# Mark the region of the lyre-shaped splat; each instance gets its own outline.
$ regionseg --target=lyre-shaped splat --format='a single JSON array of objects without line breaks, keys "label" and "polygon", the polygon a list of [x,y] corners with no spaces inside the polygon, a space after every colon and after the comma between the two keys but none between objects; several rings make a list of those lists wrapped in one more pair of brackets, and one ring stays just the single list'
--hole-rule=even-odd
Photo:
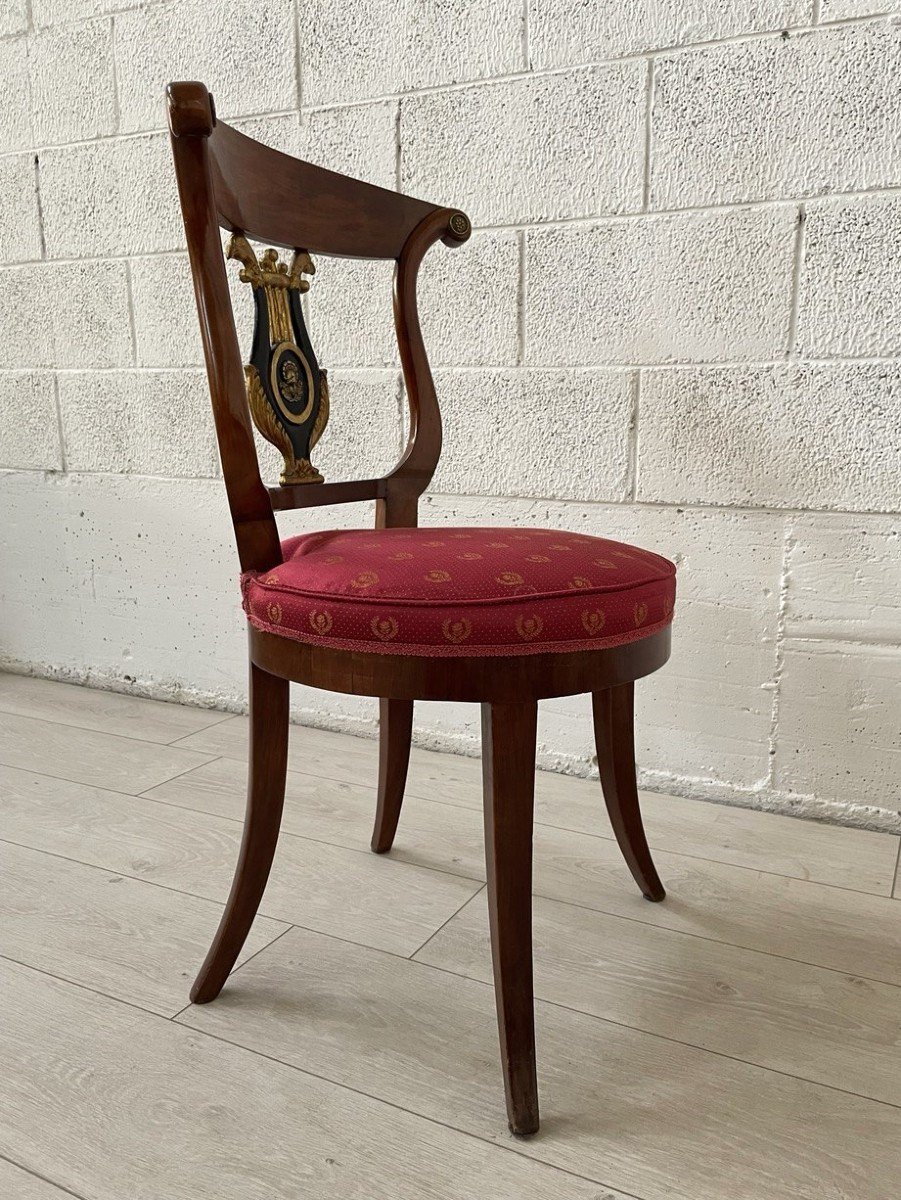
[{"label": "lyre-shaped splat", "polygon": [[318,367],[303,317],[299,296],[310,288],[309,281],[302,277],[316,272],[308,252],[296,249],[289,268],[271,247],[259,259],[245,237],[235,233],[228,242],[227,257],[238,259],[243,265],[239,278],[253,287],[255,319],[250,363],[245,366],[247,393],[252,418],[260,433],[281,451],[285,465],[280,477],[281,484],[320,483],[324,477],[311,465],[310,454],[329,420],[329,400],[326,373]]}]

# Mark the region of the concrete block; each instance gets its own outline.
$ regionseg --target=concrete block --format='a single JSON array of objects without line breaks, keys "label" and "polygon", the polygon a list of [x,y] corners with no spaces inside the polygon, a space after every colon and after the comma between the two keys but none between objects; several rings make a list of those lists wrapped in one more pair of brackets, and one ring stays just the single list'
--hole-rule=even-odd
[{"label": "concrete block", "polygon": [[831,642],[901,644],[901,517],[835,513],[802,513],[791,520],[790,547],[786,585],[785,636],[792,640],[819,640]]},{"label": "concrete block", "polygon": [[156,135],[110,140],[44,151],[40,160],[42,212],[48,257],[101,257],[107,254],[135,254],[184,248],[184,235],[167,136]]},{"label": "concrete block", "polygon": [[179,253],[132,258],[129,262],[138,366],[151,367],[202,366],[203,353],[188,256]]},{"label": "concrete block", "polygon": [[[768,743],[776,662],[776,641],[784,520],[777,514],[617,505],[611,506],[517,499],[429,495],[421,506],[421,525],[537,526],[612,537],[655,550],[676,562],[679,571],[672,658],[665,668],[637,686],[637,752],[643,781],[659,789],[717,793],[758,790],[769,771]],[[587,774],[595,755],[589,712],[585,705],[566,707],[567,718],[556,722],[541,757],[542,764]],[[462,727],[468,715],[465,706],[446,706],[437,731]],[[427,730],[430,717],[427,711],[420,719]]]},{"label": "concrete block", "polygon": [[644,781],[664,791],[671,786],[703,794],[707,790],[756,791],[764,785],[769,771],[768,737],[771,725],[783,532],[783,521],[771,514],[628,507],[611,511],[603,522],[613,536],[656,550],[677,562],[678,576],[672,658],[664,669],[637,687],[637,755]]},{"label": "concrete block", "polygon": [[159,4],[161,0],[31,0],[32,20],[36,29],[60,23],[66,23],[99,17],[139,7],[142,3],[146,6],[155,3]]},{"label": "concrete block", "polygon": [[[44,271],[42,264],[31,264],[24,266],[6,268],[3,273],[3,283],[0,289],[0,326],[5,331],[0,341],[0,368],[20,369],[38,366],[53,367],[54,352],[52,332],[48,327],[52,319],[52,310],[48,310]],[[0,158],[0,172],[4,162]]]},{"label": "concrete block", "polygon": [[526,231],[526,361],[539,365],[724,360],[768,358],[783,353],[788,335],[795,215],[788,207],[769,210],[739,210],[611,221],[591,227],[567,227]]},{"label": "concrete block", "polygon": [[28,62],[30,78],[32,117],[36,142],[38,146],[55,145],[112,134],[117,126],[112,22],[109,18],[73,24],[56,25],[35,34],[29,39]]},{"label": "concrete block", "polygon": [[[0,608],[4,614],[0,626],[0,661],[31,663],[60,663],[82,632],[82,610],[68,565],[70,542],[66,518],[70,513],[69,486],[72,477],[66,474],[47,475],[34,471],[0,471],[0,500],[4,515],[4,535],[0,540]],[[35,556],[35,529],[41,530],[41,556]],[[42,598],[40,605],[35,604],[34,599],[39,590]],[[28,588],[23,586],[24,580],[34,580]]]},{"label": "concrete block", "polygon": [[28,27],[28,0],[0,0],[0,36],[9,37],[26,31]]},{"label": "concrete block", "polygon": [[47,265],[43,273],[48,294],[47,301],[48,309],[53,312],[54,364],[61,368],[97,367],[101,368],[131,365],[133,361],[129,312],[126,264],[120,260]]},{"label": "concrete block", "polygon": [[385,474],[397,464],[402,452],[401,399],[401,380],[398,371],[365,371],[335,370],[328,373],[330,397],[330,418],[321,440],[313,451],[313,461],[327,480],[362,479]]},{"label": "concrete block", "polygon": [[42,250],[37,191],[35,161],[32,155],[11,155],[0,156],[0,261],[7,263],[40,259]]},{"label": "concrete block", "polygon": [[293,157],[299,156],[300,128],[300,115],[296,112],[279,115],[267,115],[237,120],[229,123],[247,136]]},{"label": "concrete block", "polygon": [[896,12],[900,9],[899,0],[821,0],[820,7],[820,22],[836,21],[884,13]]},{"label": "concrete block", "polygon": [[778,36],[714,46],[659,59],[656,66],[652,129],[651,208],[672,208],[760,198],[811,195],[832,190],[863,189],[896,184],[901,176],[901,140],[896,136],[901,118],[901,94],[895,84],[901,67],[901,26],[879,22],[825,28],[784,38]]},{"label": "concrete block", "polygon": [[775,762],[775,786],[789,793],[891,810],[901,809],[899,762],[901,695],[901,650],[896,642],[888,645],[792,640],[786,643],[780,691],[779,722]]},{"label": "concrete block", "polygon": [[634,388],[632,372],[553,370],[447,370],[436,373],[436,386],[442,409],[445,447],[431,490],[446,493],[623,501],[628,498],[631,479],[630,458]]},{"label": "concrete block", "polygon": [[543,68],[576,64],[694,43],[712,41],[806,22],[810,15],[810,0],[727,0],[713,5],[706,0],[633,0],[626,4],[587,3],[583,0],[530,0],[529,47],[532,67]]},{"label": "concrete block", "polygon": [[[0,546],[0,605],[4,613],[0,653],[13,661],[34,662],[88,681],[154,681],[157,695],[189,696],[194,688],[241,693],[246,650],[237,580],[237,563],[223,485],[220,480],[167,480],[133,476],[12,473],[0,474],[0,499],[7,522]],[[12,585],[35,572],[34,529],[41,529],[40,606],[34,603],[34,590]]]},{"label": "concrete block", "polygon": [[810,512],[791,518],[785,586],[785,649],[779,697],[779,720],[776,745],[776,784],[791,794],[893,810],[901,807],[898,767],[901,685],[901,517]]},{"label": "concrete block", "polygon": [[[94,685],[128,687],[156,697],[233,706],[246,700],[247,685],[245,620],[241,610],[237,558],[223,484],[220,480],[151,478],[139,476],[0,472],[0,508],[4,515],[4,536],[0,541],[0,658],[43,667]],[[366,524],[371,506],[349,505],[336,509],[325,507],[295,514],[296,532]],[[34,604],[34,591],[21,585],[35,570],[34,529],[41,529],[42,556],[37,564],[42,603]],[[324,694],[313,692],[309,697],[321,705]],[[293,531],[285,517],[286,536]]]},{"label": "concrete block", "polygon": [[895,196],[873,198],[857,197],[845,200],[811,204],[807,211],[803,261],[800,275],[796,349],[801,355],[821,357],[834,356],[891,356],[901,352],[901,267],[896,249],[901,241],[901,199]]},{"label": "concrete block", "polygon": [[351,176],[390,190],[395,190],[397,185],[397,101],[352,105],[335,109],[306,111],[302,115],[298,138],[297,156],[333,171]]},{"label": "concrete block", "polygon": [[60,402],[67,463],[71,471],[93,471],[173,477],[210,477],[219,473],[205,376],[200,372],[176,371],[66,372],[59,377]]},{"label": "concrete block", "polygon": [[[32,121],[32,105],[28,103],[29,87],[28,53],[29,39],[17,38],[0,42],[0,77],[4,82],[4,89],[9,99],[0,110],[0,145],[3,153],[19,150],[31,149],[35,145]],[[3,4],[0,0],[0,36],[3,36]]]},{"label": "concrete block", "polygon": [[901,424],[901,365],[846,364],[650,371],[642,375],[639,426],[638,497],[652,501],[893,511],[901,491],[901,459],[896,432]]},{"label": "concrete block", "polygon": [[36,470],[61,470],[62,460],[54,379],[50,373],[22,372],[11,373],[1,372],[0,380],[0,467]]},{"label": "concrete block", "polygon": [[324,366],[377,367],[398,366],[399,362],[392,312],[393,262],[327,258],[317,258],[317,270],[307,297],[311,338],[318,358]]},{"label": "concrete block", "polygon": [[295,32],[292,6],[276,0],[233,0],[227,5],[211,5],[200,0],[180,0],[122,13],[116,19],[116,62],[123,132],[159,129],[165,126],[164,88],[171,80],[202,79],[216,98],[217,111],[224,119],[290,109],[297,104]]},{"label": "concrete block", "polygon": [[131,346],[125,266],[122,262],[89,261],[84,263],[36,264],[8,269],[0,293],[0,321],[6,322],[9,333],[0,346],[0,366],[13,368],[38,366],[64,368],[117,366],[131,364]]},{"label": "concrete block", "polygon": [[408,97],[401,100],[401,190],[465,210],[474,224],[504,224],[596,215],[641,207],[644,163],[644,106],[647,70],[642,62],[632,61],[550,75],[521,78]]},{"label": "concrete block", "polygon": [[438,244],[421,267],[418,289],[422,329],[426,347],[433,365],[514,365],[519,359],[520,235],[507,231],[476,231],[463,247],[451,250]]},{"label": "concrete block", "polygon": [[523,68],[522,34],[523,8],[519,0],[372,0],[365,4],[347,5],[325,4],[317,0],[298,0],[299,57],[301,66],[302,102],[306,107],[378,97],[416,89],[506,74]]},{"label": "concrete block", "polygon": [[0,366],[14,368],[42,366],[61,368],[130,366],[132,358],[125,262],[88,261],[83,263],[35,264],[7,269],[0,293],[0,322],[9,331],[0,344]]},{"label": "concrete block", "polygon": [[[418,292],[423,334],[432,365],[513,365],[518,359],[519,242],[517,233],[506,232],[477,232],[462,249],[449,250],[439,244],[429,253],[421,269]],[[391,301],[393,263],[320,258],[309,297],[311,331],[316,351],[326,365],[391,366],[399,364]]]}]

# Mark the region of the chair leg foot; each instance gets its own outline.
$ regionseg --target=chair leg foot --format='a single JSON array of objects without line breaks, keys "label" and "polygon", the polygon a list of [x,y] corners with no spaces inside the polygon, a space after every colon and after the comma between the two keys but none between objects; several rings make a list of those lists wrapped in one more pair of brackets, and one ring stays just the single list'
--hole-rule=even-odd
[{"label": "chair leg foot", "polygon": [[394,840],[401,811],[408,768],[412,735],[413,701],[381,699],[379,732],[380,738],[377,808],[371,843],[374,853],[384,853],[390,850]]},{"label": "chair leg foot", "polygon": [[218,996],[243,946],[257,912],[268,878],[278,839],[285,791],[288,739],[289,684],[287,680],[268,674],[251,662],[250,675],[250,742],[247,804],[243,836],[237,865],[226,907],[208,954],[191,990],[190,999],[197,1004],[209,1003]]},{"label": "chair leg foot", "polygon": [[648,901],[659,902],[665,898],[666,892],[657,872],[648,846],[641,816],[636,777],[634,751],[634,684],[630,682],[593,693],[593,715],[599,770],[603,793],[614,834],[628,866],[644,896]]},{"label": "chair leg foot", "polygon": [[512,704],[482,704],[482,749],[489,918],[500,1045],[510,1131],[523,1137],[537,1132],[539,1124],[534,1018],[532,947],[532,839],[537,721],[537,702],[531,701]]}]

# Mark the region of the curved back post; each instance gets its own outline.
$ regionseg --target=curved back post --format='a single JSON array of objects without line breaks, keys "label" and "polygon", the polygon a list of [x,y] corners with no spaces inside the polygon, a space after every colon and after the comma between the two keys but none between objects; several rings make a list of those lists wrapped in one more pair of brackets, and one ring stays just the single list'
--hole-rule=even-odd
[{"label": "curved back post", "polygon": [[[441,418],[419,321],[416,295],[417,273],[427,250],[439,239],[449,246],[461,245],[470,236],[470,223],[463,213],[380,188],[298,160],[254,141],[216,118],[212,97],[201,82],[180,82],[167,86],[169,127],[222,467],[242,569],[266,570],[282,560],[275,510],[375,498],[378,526],[416,525],[418,499],[432,478],[441,450]],[[395,260],[394,318],[410,413],[410,432],[406,449],[396,467],[382,478],[347,482],[290,484],[266,488],[260,476],[221,239],[221,228],[258,241],[329,256]]]}]

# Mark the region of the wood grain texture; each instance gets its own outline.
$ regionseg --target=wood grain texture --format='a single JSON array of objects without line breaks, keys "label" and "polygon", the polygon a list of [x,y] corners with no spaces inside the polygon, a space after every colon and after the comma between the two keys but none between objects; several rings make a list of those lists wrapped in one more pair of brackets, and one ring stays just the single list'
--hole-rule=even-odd
[{"label": "wood grain texture", "polygon": [[[220,120],[210,131],[209,142],[213,181],[219,217],[225,227],[242,232],[259,241],[271,241],[287,247],[302,246],[315,253],[373,258],[397,258],[415,227],[433,212],[436,206],[326,170],[288,156],[251,139]],[[174,84],[172,88],[195,87],[202,85]]]},{"label": "wood grain texture", "polygon": [[665,890],[653,861],[645,833],[637,788],[634,740],[634,683],[628,683],[593,694],[593,717],[600,781],[611,828],[626,862],[645,899],[660,903],[665,897]]},{"label": "wood grain texture", "polygon": [[[899,839],[893,835],[854,829],[641,790],[639,799],[651,850],[693,855],[712,861],[888,896]],[[613,836],[601,812],[599,820],[598,782],[540,770],[536,777],[536,822],[608,838]],[[439,793],[445,802],[478,808],[478,761],[413,750],[406,794],[430,797]]]},{"label": "wood grain texture", "polygon": [[[652,850],[692,855],[710,860],[885,896],[891,894],[899,839],[892,835],[838,827],[761,812],[643,791],[639,792],[646,831]],[[293,725],[290,732],[289,769],[349,783],[368,784],[377,772],[377,741]],[[613,838],[599,799],[597,782],[539,770],[536,775],[536,822],[608,838]],[[406,787],[407,807],[411,798],[419,796],[481,811],[481,768],[479,759],[431,752],[413,746]],[[236,717],[179,740],[178,745],[202,753],[246,761],[247,718]]]},{"label": "wood grain texture", "polygon": [[486,897],[501,1054],[509,1124],[513,1134],[530,1135],[537,1131],[539,1122],[532,977],[532,842],[537,706],[533,700],[517,704],[482,704],[482,724],[485,842],[487,873]]},{"label": "wood grain texture", "polygon": [[[607,1187],[652,1200],[883,1200],[891,1194],[901,1160],[901,1111],[540,1002],[536,1012],[541,1061],[542,1131],[537,1138],[516,1144],[521,1153],[597,1178]],[[243,968],[220,1004],[187,1012],[178,1020],[273,1055],[463,1129],[482,1132],[497,1124],[494,1032],[491,987],[331,939],[293,930]]]},{"label": "wood grain texture", "polygon": [[167,743],[228,719],[228,715],[211,709],[195,708],[180,704],[155,701],[87,687],[0,672],[0,711],[150,742]]},{"label": "wood grain texture", "polygon": [[[897,850],[898,839],[892,835],[843,827],[641,790],[639,799],[651,850],[696,856],[711,861],[886,896],[893,849]],[[539,822],[606,837],[609,833],[597,824],[596,783],[543,771],[537,777],[536,816]]]},{"label": "wood grain texture", "polygon": [[379,764],[376,811],[370,848],[377,853],[386,853],[393,844],[402,807],[411,745],[414,702],[383,699],[379,701]]},{"label": "wood grain texture", "polygon": [[50,1183],[22,1169],[5,1159],[0,1158],[0,1194],[7,1200],[64,1200],[73,1193],[64,1191]]},{"label": "wood grain texture", "polygon": [[[490,1180],[493,1200],[597,1200],[598,1185],[585,1181],[255,1055],[21,967],[0,962],[0,1108],[5,1116],[0,1133],[0,1153],[39,1167],[60,1184],[91,1200],[120,1200],[128,1195],[154,1200],[398,1200],[470,1200]],[[30,1049],[23,1065],[22,1046]]]},{"label": "wood grain texture", "polygon": [[250,726],[247,802],[239,854],[225,908],[211,946],[191,989],[190,996],[193,1003],[206,1003],[215,999],[230,974],[253,924],[270,875],[279,836],[284,798],[287,762],[289,687],[287,682],[263,672],[251,662],[249,688]]},{"label": "wood grain texture", "polygon": [[[548,896],[547,877],[557,881],[552,888],[557,898],[661,927],[693,933],[708,939],[762,951],[890,983],[901,984],[901,927],[890,899],[680,856],[656,852],[657,865],[666,879],[673,904],[649,905],[622,894],[622,868],[607,842],[558,831],[552,856],[539,853],[536,862],[536,891]],[[562,849],[566,865],[565,875],[558,872],[554,857]]]},{"label": "wood grain texture", "polygon": [[[712,940],[772,953],[874,979],[901,985],[901,923],[889,897],[868,895],[684,855],[654,851],[658,867],[676,891],[664,905],[648,905],[634,892],[618,849],[612,840],[536,823],[534,831],[535,893],[664,928],[689,932]],[[484,880],[482,821],[478,810],[407,796],[400,830],[389,857]],[[351,847],[364,845],[368,836],[371,807],[371,790],[289,772],[284,828],[293,833]],[[148,793],[170,801],[238,820],[243,810],[243,766],[221,758]],[[680,807],[700,809],[700,816],[737,813],[749,842],[753,839],[753,818],[764,818],[763,842],[772,837],[767,814],[724,809],[701,802],[679,801]],[[559,784],[591,788],[595,820],[599,814],[598,785],[562,777]],[[776,866],[785,866],[787,852],[775,846]],[[790,829],[808,830],[809,823],[784,820]],[[649,801],[669,799],[644,793],[645,809]],[[450,759],[449,772],[461,761]],[[535,777],[540,788],[544,773]],[[839,835],[854,831],[832,830]]]},{"label": "wood grain texture", "polygon": [[[6,769],[0,773],[4,835],[8,840],[82,861],[108,870],[223,903],[229,890],[241,834],[240,824],[173,807]],[[281,840],[261,911],[264,915],[372,944],[396,953],[411,954],[481,886],[477,882],[399,862],[384,862],[363,849],[359,853],[284,834]],[[210,935],[215,924],[215,910],[211,910]]]},{"label": "wood grain texture", "polygon": [[[105,867],[106,871],[0,843],[6,945],[83,986],[69,989],[32,971],[0,1004],[0,1151],[91,1200],[118,1200],[143,1188],[149,1200],[222,1199],[213,1182],[251,1200],[297,1200],[299,1179],[305,1196],[417,1197],[413,1163],[437,1189],[428,1200],[475,1194],[499,1176],[494,1158],[473,1161],[468,1140],[445,1175],[446,1144],[421,1152],[417,1131],[463,1138],[384,1107],[331,1109],[335,1086],[312,1080],[315,1096],[286,1094],[284,1067],[240,1052],[204,1037],[204,1030],[479,1137],[503,1138],[483,898],[475,898],[421,953],[456,937],[481,981],[304,929],[289,930],[238,970],[217,1005],[183,1013],[192,1042],[157,1041],[162,1020],[83,990],[143,990],[145,1002],[165,1013],[184,995],[184,955],[213,930],[218,905],[171,889],[187,885],[224,896],[240,829],[245,765],[219,758],[154,788],[155,801],[0,767],[0,826],[5,836]],[[901,1168],[900,1109],[835,1090],[857,1086],[887,1098],[897,1095],[899,990],[872,984],[868,977],[901,983],[901,924],[896,900],[679,854],[655,853],[673,891],[665,905],[646,905],[636,893],[613,840],[541,824],[535,826],[536,889],[576,904],[536,901],[538,989],[610,1018],[536,1004],[544,1127],[535,1141],[520,1144],[516,1178],[502,1176],[497,1194],[653,1200],[887,1200]],[[305,864],[322,857],[328,868],[308,885],[346,909],[340,937],[374,941],[371,908],[385,921],[458,872],[464,902],[484,876],[477,762],[413,753],[443,763],[465,806],[410,796],[389,862],[367,854],[374,768],[359,786],[297,772],[289,776],[285,829],[286,875],[270,895],[293,912],[304,898]],[[537,774],[554,785],[552,815],[597,820],[598,784]],[[741,817],[734,849],[751,840],[757,815],[681,801],[688,814],[683,835],[689,845],[708,814]],[[376,743],[298,729],[306,756],[319,736],[321,753],[375,755]],[[821,864],[764,832],[774,863],[831,869],[828,844]],[[367,866],[419,882],[374,896]],[[587,1192],[571,1176],[549,1175],[543,1162],[596,1179]],[[735,947],[824,962],[829,972]],[[327,904],[313,900],[313,916],[332,934]],[[776,1073],[790,1070],[835,1083],[834,1088]],[[124,1010],[135,1023],[124,1034],[114,1014]],[[725,1055],[755,1057],[776,1069],[741,1063]],[[881,860],[878,855],[859,857],[864,874]],[[45,1190],[21,1200],[57,1200]],[[779,821],[803,833],[817,826]],[[220,1053],[228,1068],[207,1069]],[[502,1153],[476,1141],[477,1153]],[[0,959],[0,975],[17,970]]]},{"label": "wood grain texture", "polygon": [[[221,910],[217,904],[8,843],[0,842],[0,955],[170,1017],[186,1005],[186,990]],[[239,964],[287,929],[286,924],[259,917],[239,959]]]},{"label": "wood grain texture", "polygon": [[135,795],[163,781],[208,761],[210,756],[172,746],[167,746],[62,725],[57,723],[0,712],[0,764]]},{"label": "wood grain texture", "polygon": [[[377,777],[379,748],[377,739],[359,738],[304,726],[291,725],[289,731],[288,770],[349,783],[372,786]],[[239,716],[178,740],[177,745],[208,756],[223,756],[246,764],[249,745],[249,721],[247,717]],[[480,790],[476,790],[476,807],[480,807]],[[372,713],[374,719],[377,714],[377,706],[373,704]]]},{"label": "wood grain texture", "polygon": [[[482,881],[486,878],[482,813],[416,797],[406,799],[398,833],[387,857]],[[373,786],[328,780],[289,770],[282,826],[286,832],[358,850],[368,845],[372,826]],[[236,820],[243,816],[245,781],[244,764],[222,757],[145,793],[149,798]]]},{"label": "wood grain texture", "polygon": [[[534,901],[535,991],[540,998],[606,1019],[901,1107],[901,988],[746,950],[725,946],[547,900]],[[417,960],[490,983],[491,964],[485,903],[480,895],[424,946]]]},{"label": "wood grain texture", "polygon": [[566,651],[500,656],[418,656],[342,649],[312,644],[251,627],[247,630],[251,658],[261,669],[307,686],[361,696],[386,696],[392,699],[516,703],[527,697],[537,700],[596,691],[645,677],[665,665],[670,655],[671,633],[669,625],[635,641],[593,650]]}]

